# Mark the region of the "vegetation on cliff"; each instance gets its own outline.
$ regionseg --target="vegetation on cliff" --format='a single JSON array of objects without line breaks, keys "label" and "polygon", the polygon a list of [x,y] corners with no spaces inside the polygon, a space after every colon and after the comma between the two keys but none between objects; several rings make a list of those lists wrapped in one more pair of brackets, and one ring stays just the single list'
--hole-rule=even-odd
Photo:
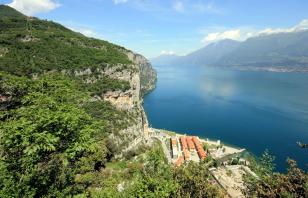
[{"label": "vegetation on cliff", "polygon": [[[0,130],[0,149],[1,153],[0,168],[0,197],[64,197],[68,196],[83,197],[183,197],[189,196],[202,197],[209,194],[211,198],[222,194],[218,188],[208,184],[209,175],[204,165],[191,164],[186,168],[173,169],[165,162],[164,155],[158,145],[153,148],[143,149],[139,147],[136,151],[145,151],[126,156],[126,160],[121,162],[110,160],[113,154],[109,148],[107,141],[108,134],[116,130],[115,127],[125,126],[128,115],[115,109],[107,103],[97,102],[89,102],[90,93],[80,89],[77,81],[61,74],[46,74],[35,80],[11,75],[2,72],[0,76],[0,88],[3,99],[1,103]],[[123,182],[123,190],[119,191],[117,186]],[[191,175],[199,176],[198,180],[192,179]]]},{"label": "vegetation on cliff", "polygon": [[[108,77],[95,71],[115,65],[122,65],[122,69],[130,70],[131,62],[125,53],[125,49],[107,42],[94,39],[87,38],[78,33],[73,32],[60,25],[55,23],[27,17],[6,6],[0,6],[0,197],[184,197],[223,197],[224,193],[217,185],[213,185],[213,179],[208,171],[209,165],[205,162],[198,164],[190,163],[185,166],[175,168],[167,164],[160,146],[155,144],[151,147],[141,146],[134,151],[126,154],[121,161],[114,159],[115,152],[114,143],[110,142],[109,135],[126,128],[135,122],[135,116],[131,112],[118,110],[109,103],[94,97],[109,91],[125,91],[130,88],[129,82]],[[251,184],[248,189],[258,189],[252,192],[263,192],[267,193],[279,188],[288,189],[298,197],[307,195],[307,175],[291,163],[291,172],[287,175],[273,175],[274,180],[269,180],[272,169],[267,164],[271,160],[264,160],[260,170],[268,170],[260,173],[266,175],[260,180],[248,180]],[[89,67],[92,74],[75,75],[74,71],[86,71]],[[271,189],[266,191],[262,189]]]},{"label": "vegetation on cliff", "polygon": [[[78,33],[73,32],[58,24],[24,16],[10,7],[0,5],[0,118],[0,197],[60,197],[85,193],[89,182],[76,182],[77,178],[100,170],[108,160],[112,158],[113,154],[108,143],[108,135],[116,132],[126,127],[134,122],[134,117],[127,112],[118,110],[109,103],[101,100],[92,100],[92,96],[99,95],[105,92],[118,90],[123,91],[130,89],[129,82],[111,78],[95,71],[114,65],[122,65],[122,69],[129,69],[131,62],[125,53],[125,49],[107,42],[85,37]],[[86,72],[81,75],[76,76],[74,71],[84,71],[91,68],[91,75]],[[97,178],[88,178],[92,181]]]},{"label": "vegetation on cliff", "polygon": [[0,21],[0,44],[2,51],[0,61],[0,70],[19,75],[30,75],[34,73],[40,73],[52,70],[97,68],[98,67],[103,67],[107,64],[130,64],[132,63],[127,56],[124,48],[110,43],[106,41],[85,37],[79,33],[74,32],[58,24],[50,21],[41,20],[24,16],[13,9],[6,6],[0,5],[1,14]]},{"label": "vegetation on cliff", "polygon": [[120,127],[121,120],[124,120],[125,116],[120,112],[116,110],[109,104],[105,103],[102,110],[110,116],[99,119],[99,116],[95,116],[91,115],[93,106],[89,105],[89,93],[79,89],[77,82],[60,74],[55,74],[43,75],[37,81],[22,77],[18,77],[3,73],[0,76],[1,86],[0,86],[2,101],[1,100],[0,131],[0,170],[0,196],[3,197],[35,197],[50,196],[59,197],[82,193],[87,185],[85,182],[77,185],[75,181],[76,177],[100,169],[107,160],[108,154],[108,145],[106,145],[106,138],[108,134],[107,126],[111,125],[115,127]]},{"label": "vegetation on cliff", "polygon": [[278,198],[290,197],[303,198],[308,197],[308,175],[305,171],[298,168],[296,162],[291,159],[287,159],[288,167],[287,173],[278,173],[274,171],[275,166],[274,161],[275,157],[273,156],[266,150],[260,158],[259,160],[253,162],[251,167],[258,177],[255,177],[247,174],[244,181],[246,188],[243,193],[248,197],[259,197]]},{"label": "vegetation on cliff", "polygon": [[[182,172],[176,171],[166,164],[163,155],[159,146],[145,149],[139,148],[134,152],[130,152],[124,156],[126,161],[119,162],[113,158],[115,148],[113,143],[109,139],[109,135],[127,127],[135,122],[135,118],[130,112],[118,110],[109,103],[101,100],[93,100],[93,97],[108,91],[124,91],[130,88],[129,82],[111,78],[103,75],[100,71],[106,67],[114,65],[122,65],[121,69],[129,70],[132,63],[125,54],[125,49],[107,42],[94,39],[90,39],[69,30],[60,25],[55,23],[27,17],[6,6],[1,6],[0,25],[0,71],[0,110],[0,197],[64,197],[68,196],[81,197],[171,197],[198,194],[200,198],[208,192],[194,191],[190,192],[191,178],[185,174],[199,170],[198,166],[192,165],[193,169]],[[200,184],[210,186],[207,176]],[[153,73],[142,80],[144,85],[152,77]],[[146,74],[151,69],[149,64],[142,73]],[[124,186],[122,190],[117,189],[122,182]],[[136,161],[136,157],[141,159]]]}]

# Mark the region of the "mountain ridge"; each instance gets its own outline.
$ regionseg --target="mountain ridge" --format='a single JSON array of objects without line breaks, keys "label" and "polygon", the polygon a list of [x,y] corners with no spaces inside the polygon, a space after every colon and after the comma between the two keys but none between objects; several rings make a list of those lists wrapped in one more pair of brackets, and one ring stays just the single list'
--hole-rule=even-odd
[{"label": "mountain ridge", "polygon": [[0,3],[0,17],[18,17],[16,18],[22,17],[26,17],[26,16],[16,10],[15,9],[5,5],[1,5]]},{"label": "mountain ridge", "polygon": [[241,42],[232,40],[222,40],[208,45],[185,56],[163,62],[161,60],[160,65],[172,64],[177,65],[189,65],[210,66],[237,67],[243,69],[261,69],[270,70],[270,68],[279,68],[279,70],[298,71],[308,71],[308,47],[304,44],[308,42],[308,30],[303,30],[299,31],[269,34],[264,34],[254,37],[249,38],[246,40]]}]

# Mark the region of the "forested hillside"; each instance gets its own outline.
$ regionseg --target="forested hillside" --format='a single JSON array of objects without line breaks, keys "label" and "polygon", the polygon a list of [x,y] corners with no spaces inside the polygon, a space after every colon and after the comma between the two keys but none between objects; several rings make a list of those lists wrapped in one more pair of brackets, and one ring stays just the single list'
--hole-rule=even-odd
[{"label": "forested hillside", "polygon": [[[103,41],[86,37],[53,22],[25,16],[10,7],[0,5],[0,197],[76,197],[105,197],[109,198],[120,197],[170,197],[183,198],[194,197],[198,198],[207,197],[211,198],[226,197],[226,194],[215,181],[209,170],[212,167],[219,166],[217,162],[209,157],[200,163],[190,163],[177,167],[168,164],[161,147],[161,142],[147,140],[130,151],[124,151],[135,139],[144,137],[148,124],[142,105],[142,94],[154,88],[156,73],[145,58],[119,46]],[[307,176],[305,172],[297,168],[295,162],[291,161],[288,175],[273,173],[272,157],[266,155],[252,166],[261,179],[247,178],[247,195],[266,197],[307,197]]]},{"label": "forested hillside", "polygon": [[[0,145],[0,197],[184,197],[188,196],[201,197],[221,197],[224,193],[218,188],[209,183],[210,176],[205,166],[191,164],[189,169],[174,169],[166,163],[160,144],[153,142],[139,147],[126,153],[121,152],[130,142],[132,138],[142,136],[146,119],[143,112],[141,94],[154,87],[156,74],[149,63],[140,55],[136,55],[128,50],[104,41],[88,38],[55,23],[25,16],[7,6],[0,6]],[[198,180],[193,179],[186,174],[198,175],[203,171],[205,175]]]},{"label": "forested hillside", "polygon": [[31,74],[44,71],[70,69],[81,69],[102,67],[108,64],[129,64],[133,63],[127,57],[125,49],[105,41],[85,37],[79,33],[74,32],[56,23],[50,21],[40,20],[36,18],[24,16],[13,9],[6,6],[0,5],[0,46],[0,70],[7,71],[18,75]]},{"label": "forested hillside", "polygon": [[[0,181],[1,197],[36,197],[47,196],[60,197],[78,194],[86,192],[87,188],[96,177],[88,175],[103,168],[106,162],[111,160],[115,154],[114,144],[109,140],[110,134],[116,134],[137,122],[140,110],[137,105],[134,111],[127,111],[118,109],[109,102],[102,99],[105,92],[126,92],[137,87],[132,88],[133,83],[127,78],[121,78],[120,74],[128,76],[138,74],[139,67],[127,56],[130,51],[105,41],[89,38],[74,32],[56,23],[26,16],[7,6],[0,5],[0,111],[0,153],[1,157],[0,166],[1,172]],[[82,179],[84,174],[89,181],[76,182],[77,178]],[[108,75],[106,71],[114,73]]]}]

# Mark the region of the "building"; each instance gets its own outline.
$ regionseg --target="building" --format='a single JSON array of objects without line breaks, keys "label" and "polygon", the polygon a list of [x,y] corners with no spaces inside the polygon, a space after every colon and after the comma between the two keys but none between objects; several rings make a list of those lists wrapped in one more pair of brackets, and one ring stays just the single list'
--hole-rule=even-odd
[{"label": "building", "polygon": [[195,147],[194,143],[191,137],[187,137],[186,139],[189,151],[193,151],[196,150]]},{"label": "building", "polygon": [[170,138],[171,149],[172,153],[172,157],[173,159],[177,159],[179,156],[179,150],[177,144],[177,139],[175,138]]},{"label": "building", "polygon": [[172,158],[174,159],[174,163],[176,164],[180,164],[185,162],[186,161],[190,161],[199,162],[199,160],[203,160],[206,158],[207,154],[204,150],[200,141],[198,137],[194,136],[195,137],[190,137],[182,136],[177,139],[178,138],[170,138],[170,142],[172,150]]},{"label": "building", "polygon": [[200,159],[200,160],[204,160],[206,158],[207,154],[204,150],[201,143],[198,138],[199,137],[194,136],[192,139],[192,140],[194,143],[197,150],[198,155]]},{"label": "building", "polygon": [[183,149],[183,152],[185,161],[189,161],[190,159],[190,151],[189,153],[188,149]]},{"label": "building", "polygon": [[182,145],[182,150],[187,149],[188,149],[188,147],[186,139],[183,135],[181,138],[180,136],[181,147]]}]

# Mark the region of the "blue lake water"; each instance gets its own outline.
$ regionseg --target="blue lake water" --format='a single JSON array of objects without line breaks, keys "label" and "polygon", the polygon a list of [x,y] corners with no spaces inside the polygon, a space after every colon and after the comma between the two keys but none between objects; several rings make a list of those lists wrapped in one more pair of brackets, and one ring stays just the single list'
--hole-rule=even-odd
[{"label": "blue lake water", "polygon": [[308,158],[308,149],[300,149],[295,142],[299,141],[308,143],[308,73],[289,73],[242,71],[225,69],[194,67],[160,66],[154,67],[158,72],[157,88],[145,97],[144,105],[151,127],[161,128],[214,139],[219,139],[223,142],[245,148],[259,157],[267,148],[276,157],[277,171],[285,171],[287,157],[295,159],[301,167],[307,170]]}]

